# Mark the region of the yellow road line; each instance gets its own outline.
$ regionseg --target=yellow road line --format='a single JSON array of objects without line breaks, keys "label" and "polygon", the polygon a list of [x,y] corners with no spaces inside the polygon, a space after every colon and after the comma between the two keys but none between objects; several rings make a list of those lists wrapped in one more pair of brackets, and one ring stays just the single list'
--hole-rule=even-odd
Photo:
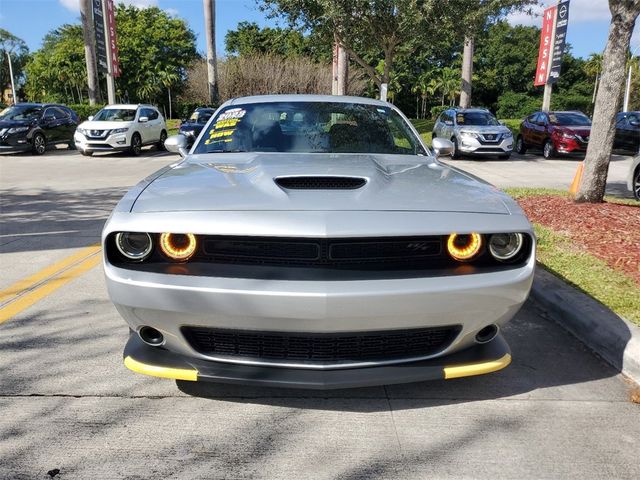
[{"label": "yellow road line", "polygon": [[98,265],[101,259],[99,245],[94,245],[64,259],[19,282],[0,292],[0,301],[6,302],[0,309],[0,324],[26,309],[72,280]]}]

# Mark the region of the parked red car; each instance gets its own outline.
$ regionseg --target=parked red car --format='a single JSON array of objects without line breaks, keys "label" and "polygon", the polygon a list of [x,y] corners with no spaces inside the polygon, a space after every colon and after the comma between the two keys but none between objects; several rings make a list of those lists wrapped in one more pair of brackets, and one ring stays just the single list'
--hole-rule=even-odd
[{"label": "parked red car", "polygon": [[591,121],[584,113],[576,111],[537,112],[524,119],[520,126],[520,131],[516,141],[516,152],[520,154],[526,153],[527,149],[541,149],[545,158],[552,158],[558,154],[581,153],[586,152],[590,135]]}]

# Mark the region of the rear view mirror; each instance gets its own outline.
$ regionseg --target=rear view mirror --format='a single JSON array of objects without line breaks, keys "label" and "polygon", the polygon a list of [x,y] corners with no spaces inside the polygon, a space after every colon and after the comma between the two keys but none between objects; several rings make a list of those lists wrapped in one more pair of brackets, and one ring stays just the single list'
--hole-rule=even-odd
[{"label": "rear view mirror", "polygon": [[446,139],[437,137],[432,139],[432,146],[434,151],[437,158],[445,156],[450,156],[453,152],[454,146],[452,142]]},{"label": "rear view mirror", "polygon": [[185,158],[188,153],[189,143],[189,139],[185,136],[181,134],[177,134],[179,135],[174,135],[167,138],[164,143],[166,150],[173,153],[177,153]]}]

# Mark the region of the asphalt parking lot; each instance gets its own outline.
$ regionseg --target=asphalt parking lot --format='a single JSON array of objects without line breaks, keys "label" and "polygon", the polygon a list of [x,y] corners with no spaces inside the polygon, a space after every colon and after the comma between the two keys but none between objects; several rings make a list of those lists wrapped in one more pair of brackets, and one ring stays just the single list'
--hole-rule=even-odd
[{"label": "asphalt parking lot", "polygon": [[[480,377],[351,390],[320,392],[258,388],[172,381],[136,375],[122,365],[122,349],[128,335],[127,327],[107,298],[97,249],[86,248],[97,243],[104,220],[130,185],[180,157],[148,150],[138,159],[114,153],[83,158],[76,152],[57,150],[42,157],[26,155],[0,156],[0,313],[0,399],[0,479],[50,478],[49,471],[60,470],[55,478],[311,478],[316,479],[431,478],[639,478],[640,406],[629,401],[631,384],[553,322],[531,301],[503,331],[513,351],[513,363],[501,372]],[[511,160],[451,161],[458,166],[501,187],[526,186],[568,188],[578,163],[575,159],[544,161],[537,156],[513,156]],[[608,192],[622,196],[631,158],[616,156],[611,164]],[[36,288],[61,271],[47,289]],[[28,285],[33,289],[16,299],[16,292]]]}]

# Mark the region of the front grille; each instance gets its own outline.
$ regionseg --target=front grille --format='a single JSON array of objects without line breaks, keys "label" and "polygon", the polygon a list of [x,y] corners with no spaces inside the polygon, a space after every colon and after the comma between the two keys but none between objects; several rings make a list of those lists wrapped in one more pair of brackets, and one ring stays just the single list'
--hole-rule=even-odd
[{"label": "front grille", "polygon": [[363,332],[347,332],[326,334],[310,333],[270,332],[193,327],[182,327],[182,332],[192,348],[201,354],[238,359],[284,362],[293,362],[331,364],[370,361],[382,361],[406,359],[429,356],[442,351],[452,343],[460,331],[460,326],[448,326],[415,329]]},{"label": "front grille", "polygon": [[499,143],[502,139],[502,134],[480,134],[478,138],[481,144],[495,144]]},{"label": "front grille", "polygon": [[284,177],[276,178],[275,181],[280,187],[287,189],[306,189],[310,190],[343,189],[351,190],[360,188],[365,185],[366,181],[364,178],[354,177],[320,176],[302,176],[298,177]]},{"label": "front grille", "polygon": [[359,239],[313,239],[254,237],[222,237],[208,236],[203,239],[203,254],[207,261],[218,263],[228,263],[326,267],[337,267],[358,264],[367,264],[381,267],[390,263],[408,263],[413,266],[413,262],[421,260],[433,261],[440,255],[442,241],[440,237],[365,238]]}]

